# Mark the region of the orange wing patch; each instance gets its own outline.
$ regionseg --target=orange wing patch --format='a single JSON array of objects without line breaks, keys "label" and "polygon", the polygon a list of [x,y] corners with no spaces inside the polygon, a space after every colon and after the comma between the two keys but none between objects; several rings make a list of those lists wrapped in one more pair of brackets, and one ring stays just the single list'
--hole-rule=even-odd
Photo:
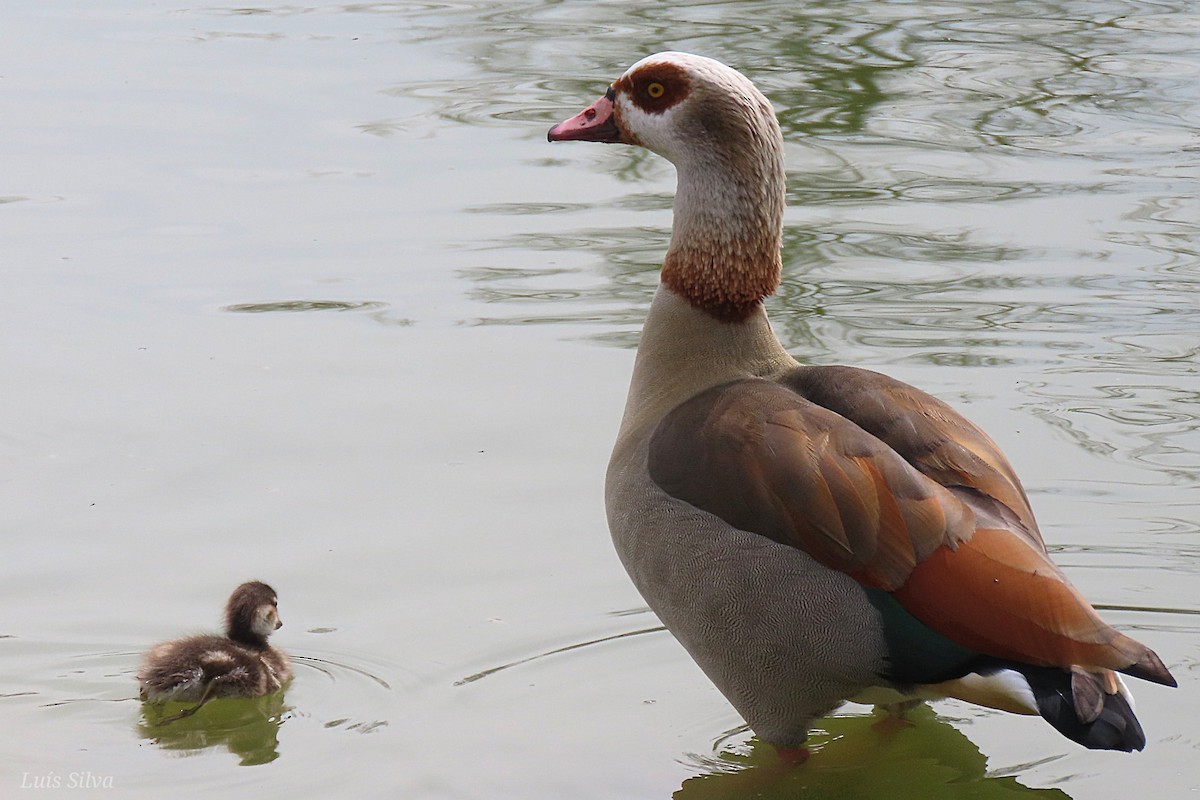
[{"label": "orange wing patch", "polygon": [[1043,666],[1063,666],[1072,664],[1122,669],[1139,660],[1141,646],[1108,626],[1052,562],[1023,539],[1005,530],[980,529],[954,552],[939,549],[914,570],[906,583],[893,594],[909,612],[939,632],[964,646],[995,656]]}]

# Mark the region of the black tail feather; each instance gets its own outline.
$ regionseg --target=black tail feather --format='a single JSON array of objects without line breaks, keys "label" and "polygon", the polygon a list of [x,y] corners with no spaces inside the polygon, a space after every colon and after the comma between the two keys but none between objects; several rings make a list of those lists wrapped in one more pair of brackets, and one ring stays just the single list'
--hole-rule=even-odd
[{"label": "black tail feather", "polygon": [[[1073,673],[1062,669],[1022,666],[1017,668],[1026,678],[1034,694],[1041,716],[1065,736],[1090,749],[1102,749],[1124,751],[1142,750],[1146,742],[1144,733],[1127,699],[1121,694],[1108,694],[1099,688],[1102,706],[1098,708],[1088,702],[1089,708],[1077,709],[1075,699],[1080,687],[1072,687]],[[1089,699],[1094,698],[1095,694],[1088,692]],[[1081,676],[1075,676],[1077,682]]]}]

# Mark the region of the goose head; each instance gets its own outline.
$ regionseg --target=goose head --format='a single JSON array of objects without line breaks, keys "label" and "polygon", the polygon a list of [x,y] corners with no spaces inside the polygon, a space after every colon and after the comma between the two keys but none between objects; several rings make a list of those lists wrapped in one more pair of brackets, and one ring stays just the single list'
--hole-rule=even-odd
[{"label": "goose head", "polygon": [[692,304],[723,321],[742,321],[761,305],[761,300],[777,288],[780,274],[780,252],[785,185],[782,137],[771,103],[744,75],[716,60],[688,53],[664,52],[639,60],[611,85],[606,93],[581,113],[549,129],[549,141],[591,141],[642,146],[674,163],[678,177],[671,245],[663,267],[663,283]]},{"label": "goose head", "polygon": [[266,647],[267,637],[283,625],[278,610],[277,594],[270,586],[260,581],[251,581],[237,587],[228,600],[225,613],[227,634],[230,639],[241,643],[258,647]]}]

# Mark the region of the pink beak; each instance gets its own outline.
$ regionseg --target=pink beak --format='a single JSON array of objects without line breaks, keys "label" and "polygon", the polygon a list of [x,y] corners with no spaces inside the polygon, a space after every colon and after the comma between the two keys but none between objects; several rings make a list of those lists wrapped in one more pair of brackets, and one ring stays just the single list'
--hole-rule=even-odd
[{"label": "pink beak", "polygon": [[547,134],[548,141],[589,141],[609,143],[617,143],[622,141],[621,132],[617,126],[614,117],[614,104],[609,94],[601,97],[584,110],[575,116],[552,127]]}]

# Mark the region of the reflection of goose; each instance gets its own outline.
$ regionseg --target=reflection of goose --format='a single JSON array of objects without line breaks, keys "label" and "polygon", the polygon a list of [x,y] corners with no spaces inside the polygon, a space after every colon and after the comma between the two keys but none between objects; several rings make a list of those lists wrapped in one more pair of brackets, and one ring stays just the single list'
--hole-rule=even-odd
[{"label": "reflection of goose", "polygon": [[801,770],[780,761],[771,747],[754,738],[742,742],[735,752],[726,750],[712,757],[695,757],[700,772],[686,779],[671,800],[794,800],[798,798],[836,798],[840,800],[877,800],[890,797],[919,798],[930,800],[1071,800],[1068,795],[1058,788],[1029,788],[1020,783],[1021,778],[989,771],[987,758],[967,737],[926,707],[911,710],[904,725],[882,723],[878,716],[838,716],[822,719],[810,738],[812,757]]},{"label": "reflection of goose", "polygon": [[287,655],[268,644],[268,637],[283,624],[278,613],[276,592],[265,583],[254,581],[241,584],[230,596],[225,609],[226,636],[208,635],[196,636],[158,644],[149,651],[138,674],[142,699],[157,702],[171,700],[198,703],[194,707],[162,721],[166,722],[192,715],[212,697],[258,697],[278,690],[292,675]]},{"label": "reflection of goose", "polygon": [[671,243],[641,340],[622,426],[607,474],[607,510],[617,550],[636,585],[656,613],[761,737],[801,758],[810,723],[849,697],[896,704],[912,699],[951,696],[1018,713],[1040,714],[1069,738],[1094,749],[1140,750],[1146,742],[1118,672],[1173,686],[1174,679],[1153,651],[1108,626],[1049,559],[1021,484],[994,441],[944,403],[910,386],[865,369],[800,365],[783,350],[768,321],[761,301],[778,288],[785,182],[781,134],[769,101],[743,76],[717,61],[687,54],[663,53],[639,61],[585,111],[549,130],[549,139],[619,142],[644,146],[675,163],[678,179]]},{"label": "reflection of goose", "polygon": [[284,692],[275,693],[237,703],[228,703],[219,709],[211,707],[211,716],[199,715],[185,719],[180,718],[173,724],[165,725],[152,704],[145,704],[138,726],[139,735],[162,749],[190,754],[204,750],[223,748],[236,756],[244,766],[270,763],[279,757],[279,731],[290,708],[285,705]]}]

